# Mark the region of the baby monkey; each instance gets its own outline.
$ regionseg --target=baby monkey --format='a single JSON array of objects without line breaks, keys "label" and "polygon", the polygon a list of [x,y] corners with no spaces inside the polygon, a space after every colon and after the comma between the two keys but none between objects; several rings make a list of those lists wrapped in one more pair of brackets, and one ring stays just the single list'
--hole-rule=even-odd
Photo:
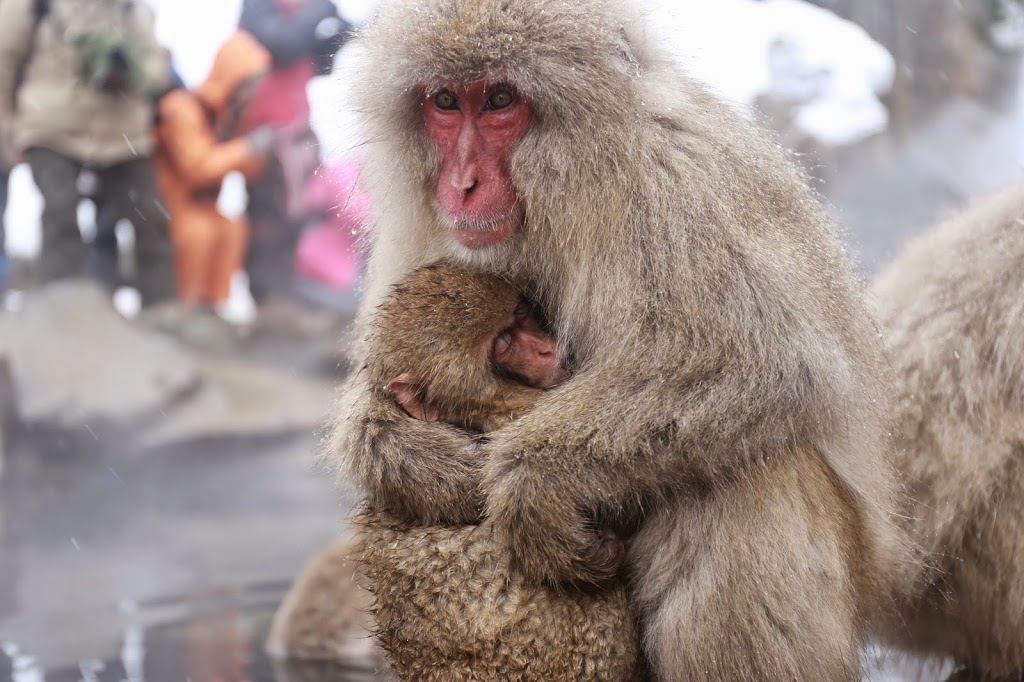
[{"label": "baby monkey", "polygon": [[[624,545],[612,529],[595,529],[593,561],[609,567],[606,590],[554,590],[528,585],[519,578],[508,554],[487,525],[445,526],[417,524],[368,502],[356,521],[363,540],[358,554],[372,594],[379,641],[401,679],[453,680],[642,679],[636,621],[628,605],[624,586],[614,578],[624,558]],[[571,376],[556,343],[527,301],[505,280],[438,263],[412,272],[396,285],[378,309],[371,334],[367,370],[378,393],[375,399],[396,401],[411,418],[447,423],[482,436],[529,411],[546,389],[553,388]]]},{"label": "baby monkey", "polygon": [[[545,330],[536,310],[514,287],[496,275],[472,272],[452,264],[440,263],[417,269],[396,284],[379,308],[373,324],[367,366],[372,384],[385,394],[390,394],[410,416],[424,421],[443,422],[481,435],[500,428],[530,410],[545,390],[553,388],[570,376],[555,339]],[[616,576],[624,558],[624,545],[612,529],[605,527],[596,530],[591,559],[610,580]]]},{"label": "baby monkey", "polygon": [[438,264],[418,269],[397,284],[378,310],[371,337],[371,352],[367,367],[375,385],[393,394],[408,415],[427,421],[441,421],[479,434],[495,430],[532,408],[542,391],[556,386],[568,376],[554,338],[543,329],[532,307],[508,283],[493,275],[472,273],[452,265]]}]

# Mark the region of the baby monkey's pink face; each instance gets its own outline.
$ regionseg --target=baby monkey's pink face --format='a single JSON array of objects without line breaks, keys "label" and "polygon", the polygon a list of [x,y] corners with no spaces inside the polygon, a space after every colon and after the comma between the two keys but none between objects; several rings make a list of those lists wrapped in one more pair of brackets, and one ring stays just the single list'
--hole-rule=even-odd
[{"label": "baby monkey's pink face", "polygon": [[[408,415],[424,421],[450,421],[482,412],[493,415],[499,413],[507,415],[527,411],[536,399],[535,392],[552,388],[566,380],[570,374],[563,366],[563,356],[554,338],[542,327],[530,306],[521,301],[510,313],[504,313],[513,302],[506,299],[502,301],[492,301],[493,310],[478,310],[482,319],[468,322],[463,334],[469,334],[470,338],[456,339],[445,350],[444,362],[454,362],[458,364],[426,383],[414,373],[404,373],[390,381],[387,387]],[[527,393],[505,390],[518,383]],[[460,334],[458,328],[439,333]]]},{"label": "baby monkey's pink face", "polygon": [[494,340],[491,351],[491,360],[499,371],[535,388],[548,389],[557,385],[567,378],[567,373],[563,366],[561,354],[553,337],[544,331],[536,319],[524,305],[517,310],[511,325],[500,333]]}]

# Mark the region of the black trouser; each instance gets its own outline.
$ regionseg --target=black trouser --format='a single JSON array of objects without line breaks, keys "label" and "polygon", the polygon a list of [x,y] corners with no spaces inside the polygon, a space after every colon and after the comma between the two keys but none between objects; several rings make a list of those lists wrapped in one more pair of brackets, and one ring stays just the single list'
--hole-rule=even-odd
[{"label": "black trouser", "polygon": [[304,225],[289,219],[286,214],[285,182],[280,165],[272,159],[263,175],[247,187],[249,202],[247,211],[251,232],[246,261],[246,267],[252,295],[257,302],[263,302],[272,294],[286,293],[290,290],[293,280],[295,252]]},{"label": "black trouser", "polygon": [[95,218],[95,234],[88,248],[87,267],[89,275],[112,292],[126,282],[125,273],[122,269],[119,249],[116,232],[116,225],[124,216],[118,215],[114,207],[102,205],[98,197],[92,197],[96,207]]},{"label": "black trouser", "polygon": [[[133,282],[147,304],[173,297],[175,287],[168,221],[157,191],[152,163],[147,159],[135,159],[104,167],[91,167],[98,180],[97,206],[131,222],[134,228],[137,271]],[[25,155],[44,201],[42,220],[42,249],[34,271],[36,282],[41,283],[85,274],[85,249],[78,226],[77,209],[80,197],[77,182],[84,167],[81,163],[48,149],[35,147],[28,150]]]}]

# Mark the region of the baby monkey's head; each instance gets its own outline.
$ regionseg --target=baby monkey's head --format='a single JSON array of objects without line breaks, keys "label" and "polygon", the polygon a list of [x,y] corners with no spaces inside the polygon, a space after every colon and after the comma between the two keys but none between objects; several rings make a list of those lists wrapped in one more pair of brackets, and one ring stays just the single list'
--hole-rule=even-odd
[{"label": "baby monkey's head", "polygon": [[374,386],[394,395],[410,415],[430,421],[444,421],[479,433],[492,430],[530,410],[541,393],[563,381],[567,376],[556,342],[543,328],[533,310],[514,287],[496,276],[474,272],[449,264],[437,264],[418,269],[397,282],[380,306],[372,329],[367,366]]}]

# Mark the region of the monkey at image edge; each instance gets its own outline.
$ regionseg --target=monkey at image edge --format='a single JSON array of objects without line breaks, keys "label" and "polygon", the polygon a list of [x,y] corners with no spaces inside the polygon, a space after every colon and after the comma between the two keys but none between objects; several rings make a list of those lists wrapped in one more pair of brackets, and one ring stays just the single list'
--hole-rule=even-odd
[{"label": "monkey at image edge", "polygon": [[950,679],[959,682],[1020,682],[1024,675],[1024,342],[1024,182],[976,201],[935,228],[915,237],[873,282],[872,293],[880,325],[887,339],[889,360],[898,377],[895,405],[895,459],[907,489],[901,519],[921,554],[899,567],[898,611],[881,633],[885,643],[924,655],[951,658],[960,668]]}]

